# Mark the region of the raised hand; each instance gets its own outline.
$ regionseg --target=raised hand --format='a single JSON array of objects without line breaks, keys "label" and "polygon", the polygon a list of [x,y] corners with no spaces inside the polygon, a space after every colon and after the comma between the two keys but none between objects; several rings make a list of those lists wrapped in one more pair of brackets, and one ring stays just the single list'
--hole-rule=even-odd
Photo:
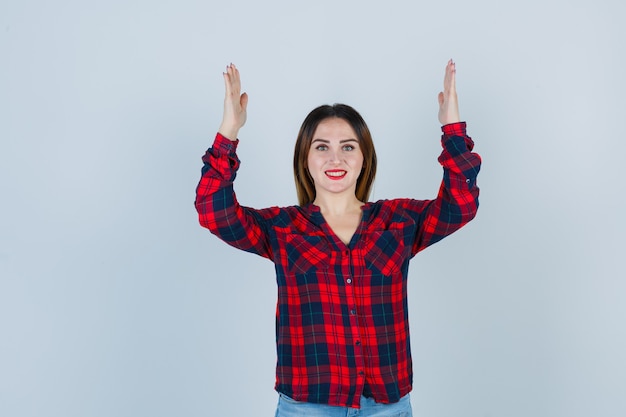
[{"label": "raised hand", "polygon": [[233,141],[237,140],[239,129],[245,124],[247,116],[247,111],[248,97],[247,93],[241,94],[241,82],[239,72],[235,65],[231,63],[223,74],[225,85],[225,94],[223,119],[219,131],[223,136]]},{"label": "raised hand", "polygon": [[438,118],[441,124],[444,125],[452,123],[459,122],[460,120],[455,80],[456,70],[454,60],[449,60],[446,67],[444,81],[444,88],[443,92],[440,92],[438,96],[439,107]]}]

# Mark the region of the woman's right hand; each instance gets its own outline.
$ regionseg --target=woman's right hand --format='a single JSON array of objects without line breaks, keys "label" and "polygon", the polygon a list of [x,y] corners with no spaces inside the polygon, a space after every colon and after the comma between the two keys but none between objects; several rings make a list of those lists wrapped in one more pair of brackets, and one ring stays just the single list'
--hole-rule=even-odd
[{"label": "woman's right hand", "polygon": [[456,82],[455,78],[456,74],[456,68],[453,60],[449,60],[446,67],[444,81],[444,90],[438,94],[439,108],[438,118],[441,124],[444,125],[459,122],[460,120],[456,87]]},{"label": "woman's right hand", "polygon": [[231,63],[223,74],[225,83],[225,94],[223,119],[220,127],[218,131],[223,136],[232,141],[236,141],[239,130],[246,122],[247,114],[248,95],[245,93],[241,94],[241,84],[239,70]]}]

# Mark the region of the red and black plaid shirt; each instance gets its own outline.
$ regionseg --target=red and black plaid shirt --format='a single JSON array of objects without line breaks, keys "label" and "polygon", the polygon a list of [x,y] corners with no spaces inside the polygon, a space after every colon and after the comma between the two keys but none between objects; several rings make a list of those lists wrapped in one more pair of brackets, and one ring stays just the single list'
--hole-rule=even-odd
[{"label": "red and black plaid shirt", "polygon": [[444,168],[443,179],[437,198],[433,200],[397,199],[366,203],[362,209],[362,219],[349,245],[345,245],[332,231],[317,206],[311,205],[257,210],[239,205],[233,190],[233,181],[240,163],[235,153],[237,144],[217,134],[213,147],[203,157],[204,164],[195,203],[201,225],[234,247],[266,257],[274,262],[278,287],[276,322],[277,361],[276,390],[298,401],[359,408],[360,394],[372,397],[378,402],[394,403],[411,390],[412,374],[407,304],[407,274],[410,260],[416,253],[459,229],[474,217],[478,207],[476,179],[480,166],[480,157],[472,152],[473,142],[465,133],[465,122],[443,126],[442,151],[439,161]]}]

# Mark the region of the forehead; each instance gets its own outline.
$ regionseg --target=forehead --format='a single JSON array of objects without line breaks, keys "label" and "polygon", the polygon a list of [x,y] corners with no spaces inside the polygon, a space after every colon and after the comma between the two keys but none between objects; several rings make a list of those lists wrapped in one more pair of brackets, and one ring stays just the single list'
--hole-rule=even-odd
[{"label": "forehead", "polygon": [[358,139],[354,130],[346,120],[334,117],[322,120],[318,125],[313,136],[313,139],[325,139],[329,140],[336,139],[340,140],[343,139]]}]

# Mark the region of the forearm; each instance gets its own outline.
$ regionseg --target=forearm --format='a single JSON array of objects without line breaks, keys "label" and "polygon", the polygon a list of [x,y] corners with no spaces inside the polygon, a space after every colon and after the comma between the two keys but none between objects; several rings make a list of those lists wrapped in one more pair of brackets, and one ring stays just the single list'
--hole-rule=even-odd
[{"label": "forearm", "polygon": [[475,181],[481,166],[481,159],[479,155],[473,152],[474,144],[473,140],[466,134],[466,122],[459,122],[442,126],[443,134],[441,140],[443,150],[438,160],[445,170],[447,169],[454,173],[463,175],[469,184],[475,183]]},{"label": "forearm", "polygon": [[443,126],[442,144],[443,150],[438,159],[444,170],[443,178],[437,200],[441,203],[442,218],[448,218],[446,229],[454,231],[464,225],[475,217],[478,206],[478,200],[479,190],[476,183],[476,179],[481,165],[481,157],[472,151],[475,145],[471,138],[466,134],[466,122],[460,122]]},{"label": "forearm", "polygon": [[479,189],[476,183],[476,178],[480,168],[481,160],[478,154],[471,152],[474,144],[470,137],[465,133],[465,123],[454,123],[442,127],[443,132],[442,141],[443,151],[438,160],[443,167],[443,178],[436,199],[430,201],[421,216],[422,220],[420,229],[413,250],[413,254],[435,243],[464,226],[476,216],[478,205]]},{"label": "forearm", "polygon": [[240,162],[235,153],[237,142],[231,141],[219,134],[217,134],[213,147],[208,150],[203,158],[204,164],[202,171],[202,176],[196,189],[196,197],[195,204],[200,224],[208,229],[222,240],[236,248],[268,257],[270,251],[265,230],[259,219],[255,217],[251,209],[246,209],[239,205],[233,187],[233,182]]}]

